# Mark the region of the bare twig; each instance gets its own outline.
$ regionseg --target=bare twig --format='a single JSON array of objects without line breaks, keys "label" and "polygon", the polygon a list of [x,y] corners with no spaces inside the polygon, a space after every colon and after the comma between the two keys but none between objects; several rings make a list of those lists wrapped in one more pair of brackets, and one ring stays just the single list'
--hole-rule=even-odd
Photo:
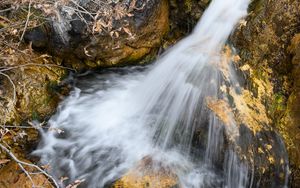
[{"label": "bare twig", "polygon": [[0,127],[4,128],[2,129],[8,128],[12,128],[27,129],[49,129],[50,127],[45,125],[45,122],[39,123],[38,124],[30,121],[26,122],[29,123],[27,124],[31,126],[21,126],[5,125],[0,125]]},{"label": "bare twig", "polygon": [[27,129],[38,129],[40,128],[47,129],[51,127],[44,127],[46,126],[42,127],[38,127],[26,126],[17,126],[5,125],[1,125],[5,128],[12,128]]},{"label": "bare twig", "polygon": [[[0,19],[1,19],[7,22],[11,23],[11,21],[7,18],[3,16],[0,15]],[[1,13],[1,12],[0,11],[0,13]]]},{"label": "bare twig", "polygon": [[32,183],[32,187],[35,188],[36,188],[35,183],[34,183],[32,178],[28,171],[26,170],[22,164],[18,163],[17,162],[18,165],[21,169],[26,175],[31,182]]},{"label": "bare twig", "polygon": [[12,8],[14,7],[10,7],[10,8],[0,10],[0,13],[6,12],[14,9]]},{"label": "bare twig", "polygon": [[13,104],[15,104],[16,100],[16,87],[14,83],[10,77],[10,76],[6,74],[1,71],[0,70],[0,75],[3,75],[4,76],[9,80],[13,87]]},{"label": "bare twig", "polygon": [[32,0],[30,0],[29,3],[28,8],[28,12],[25,25],[24,28],[24,29],[19,42],[18,45],[19,46],[23,39],[25,33],[27,29],[29,20],[30,19],[31,11]]},{"label": "bare twig", "polygon": [[75,71],[76,70],[68,67],[66,67],[62,66],[53,64],[44,64],[32,63],[28,63],[26,64],[20,65],[8,67],[6,68],[0,69],[0,72],[10,71],[10,70],[22,68],[32,66],[37,66],[49,68],[50,67],[56,67],[69,70]]},{"label": "bare twig", "polygon": [[19,160],[11,151],[2,144],[0,142],[0,148],[6,152],[13,160],[19,164],[35,168],[36,169],[42,173],[43,174],[50,179],[55,186],[57,188],[59,188],[59,184],[56,181],[54,177],[49,174],[44,170],[39,167],[39,166],[29,163]]},{"label": "bare twig", "polygon": [[79,5],[76,1],[72,0],[70,1],[77,6],[79,8],[80,8],[85,11],[85,13],[89,15],[93,20],[94,18],[94,16],[87,10],[83,7]]},{"label": "bare twig", "polygon": [[0,32],[3,32],[9,29],[14,28],[18,26],[22,25],[26,22],[17,22],[17,23],[10,25],[8,26],[10,27],[5,27],[0,29]]},{"label": "bare twig", "polygon": [[26,126],[11,126],[5,125],[1,125],[0,127],[5,128],[18,128],[23,129],[21,128],[26,129],[36,129],[34,127]]}]

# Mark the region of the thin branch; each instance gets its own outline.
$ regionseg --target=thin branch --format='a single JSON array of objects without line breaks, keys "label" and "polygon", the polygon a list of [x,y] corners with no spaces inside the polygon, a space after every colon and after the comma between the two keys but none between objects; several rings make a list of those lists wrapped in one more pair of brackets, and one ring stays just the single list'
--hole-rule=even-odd
[{"label": "thin branch", "polygon": [[24,24],[26,22],[24,21],[20,22],[18,22],[14,24],[10,25],[7,27],[2,28],[1,27],[0,32],[4,32],[5,30],[10,29],[13,27],[17,27]]},{"label": "thin branch", "polygon": [[[18,165],[21,169],[26,175],[28,177],[32,184],[32,187],[35,188],[36,187],[34,183],[32,178],[29,173],[24,167],[22,164],[18,163],[17,162]],[[0,145],[1,145],[3,146],[1,147],[6,147],[1,144],[1,142]]]},{"label": "thin branch", "polygon": [[43,173],[40,172],[30,172],[31,175],[39,175]]},{"label": "thin branch", "polygon": [[[0,15],[0,19],[2,19],[7,22],[11,23],[11,21],[7,18],[3,16]],[[0,11],[0,13],[1,13],[1,12]]]},{"label": "thin branch", "polygon": [[50,179],[55,186],[57,188],[59,188],[59,184],[56,181],[54,177],[49,174],[44,170],[39,167],[39,166],[25,162],[20,160],[7,148],[2,144],[0,142],[0,148],[6,152],[14,161],[22,165],[24,165],[35,168],[43,174]]},{"label": "thin branch", "polygon": [[30,63],[26,63],[28,64],[19,65],[6,68],[0,69],[0,73],[1,72],[9,71],[15,69],[22,68],[30,66],[37,66],[49,68],[50,67],[56,67],[69,70],[75,71],[76,70],[68,67],[66,67],[62,66],[53,64],[46,64]]},{"label": "thin branch", "polygon": [[8,132],[12,132],[10,130],[5,128],[4,126],[0,125],[0,129],[1,127],[0,131],[1,129],[5,131],[4,134],[0,134],[0,140],[2,140],[2,139]]},{"label": "thin branch", "polygon": [[10,82],[12,84],[14,92],[13,90],[13,104],[15,104],[16,100],[16,87],[14,83],[10,77],[10,76],[6,74],[1,71],[0,70],[0,75],[2,75],[6,77]]},{"label": "thin branch", "polygon": [[2,9],[1,8],[0,13],[6,12],[14,9],[12,8],[14,7],[11,7],[6,9]]},{"label": "thin branch", "polygon": [[77,1],[72,0],[70,1],[74,4],[79,8],[80,8],[85,11],[86,15],[87,13],[94,21],[94,16],[87,10],[76,2]]},{"label": "thin branch", "polygon": [[36,187],[34,182],[33,181],[33,180],[29,173],[24,167],[22,164],[18,163],[17,162],[18,165],[21,169],[26,175],[31,182],[32,183],[32,187],[35,188]]},{"label": "thin branch", "polygon": [[[83,13],[86,14],[90,14],[90,16],[98,14],[96,13],[91,13],[87,11],[80,10],[77,8],[72,7],[70,6],[64,5],[64,8],[72,10],[75,12]],[[94,17],[93,18],[94,20]]]},{"label": "thin branch", "polygon": [[47,129],[51,127],[38,127],[24,126],[14,126],[6,125],[2,125],[2,127],[7,128],[12,128],[27,129],[38,129],[40,128]]},{"label": "thin branch", "polygon": [[8,128],[12,128],[27,129],[49,129],[50,127],[45,125],[44,126],[45,122],[39,123],[37,126],[35,123],[28,121],[28,124],[31,126],[21,126],[5,125],[0,125],[0,127],[4,128],[3,129]]},{"label": "thin branch", "polygon": [[30,0],[28,7],[28,12],[25,25],[24,28],[24,29],[19,42],[18,45],[19,46],[22,41],[28,26],[29,18],[30,20],[31,8],[32,0]]}]

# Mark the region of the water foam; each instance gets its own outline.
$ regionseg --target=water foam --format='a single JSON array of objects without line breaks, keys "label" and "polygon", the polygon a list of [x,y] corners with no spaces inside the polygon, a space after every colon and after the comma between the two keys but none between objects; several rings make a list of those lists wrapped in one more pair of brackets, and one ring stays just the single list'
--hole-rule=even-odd
[{"label": "water foam", "polygon": [[[64,130],[65,134],[59,134],[54,131],[42,132],[42,141],[34,154],[41,156],[41,162],[52,166],[51,173],[58,179],[63,176],[70,177],[70,182],[79,179],[86,179],[84,187],[103,187],[119,178],[147,157],[151,157],[158,164],[168,167],[178,178],[181,187],[246,187],[249,178],[247,165],[240,162],[233,148],[226,148],[226,159],[221,159],[224,148],[224,141],[221,137],[226,131],[221,121],[205,107],[206,96],[220,98],[219,88],[224,79],[220,71],[215,64],[221,61],[220,54],[228,37],[241,18],[247,14],[247,7],[250,0],[213,0],[200,21],[191,35],[181,41],[160,57],[154,65],[148,67],[146,71],[133,71],[129,74],[119,74],[115,73],[99,75],[95,83],[87,84],[90,90],[83,90],[76,88],[60,106],[57,113],[49,121],[52,130]],[[207,132],[206,143],[202,143],[204,151],[194,146],[196,131],[204,127]],[[216,163],[224,161],[224,173],[217,170]],[[231,129],[236,129],[234,124]]]}]

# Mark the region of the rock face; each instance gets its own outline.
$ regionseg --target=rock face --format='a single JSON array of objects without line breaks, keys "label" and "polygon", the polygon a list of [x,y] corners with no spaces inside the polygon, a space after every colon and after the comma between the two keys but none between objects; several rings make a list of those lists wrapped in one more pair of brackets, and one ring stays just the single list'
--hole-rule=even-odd
[{"label": "rock face", "polygon": [[158,168],[153,160],[149,157],[145,157],[136,168],[132,169],[128,172],[121,178],[112,184],[111,188],[135,188],[148,187],[159,188],[171,188],[178,187],[178,180],[176,176],[177,175],[172,174],[168,168],[164,167],[160,167]]},{"label": "rock face", "polygon": [[292,60],[292,64],[293,68],[289,76],[290,76],[292,84],[291,93],[289,97],[288,96],[287,106],[283,116],[279,121],[280,131],[285,133],[284,135],[289,151],[289,156],[291,161],[292,169],[291,181],[293,182],[294,187],[300,186],[300,34],[298,34],[292,39],[291,46],[287,49],[293,56]]},{"label": "rock face", "polygon": [[208,6],[210,1],[208,0],[170,0],[170,12],[171,32],[177,31],[178,32],[184,33],[188,33],[192,31],[195,25],[199,20],[206,7]]},{"label": "rock face", "polygon": [[[0,64],[5,68],[0,69],[1,76],[0,79],[0,94],[0,144],[5,144],[6,147],[10,147],[10,151],[18,157],[25,157],[25,153],[31,152],[32,148],[28,147],[28,143],[34,143],[38,138],[38,131],[34,129],[31,123],[26,123],[34,120],[38,120],[42,121],[53,113],[59,101],[59,84],[62,78],[66,73],[66,69],[61,67],[57,61],[48,56],[31,52],[29,51],[17,52],[9,48],[7,49],[7,54],[2,54],[2,58],[6,59],[5,63],[0,60]],[[8,158],[7,153],[0,149],[0,161]],[[19,187],[19,183],[14,187]]]},{"label": "rock face", "polygon": [[[36,27],[26,32],[24,38],[34,49],[61,57],[64,60],[57,60],[34,52],[28,60],[23,55],[13,56],[13,49],[6,48],[6,56],[11,64],[4,64],[0,61],[0,65],[14,68],[4,72],[9,78],[4,75],[0,76],[0,124],[18,125],[28,119],[36,119],[40,116],[44,117],[51,114],[57,105],[58,97],[55,93],[58,85],[66,70],[59,65],[63,64],[76,69],[115,66],[137,63],[143,63],[155,53],[163,41],[163,37],[168,33],[168,37],[177,39],[190,32],[210,1],[206,0],[143,0],[139,1],[129,0],[125,7],[112,3],[102,11],[108,10],[107,15],[102,14],[93,20],[86,11],[94,13],[92,17],[97,17],[96,6],[90,3],[76,4],[62,4],[54,17],[52,11],[48,16],[53,18],[51,24]],[[289,153],[291,169],[291,187],[300,187],[300,105],[300,38],[299,34],[300,30],[300,2],[296,0],[277,0],[271,1],[253,0],[249,8],[250,14],[241,24],[230,40],[237,50],[241,58],[240,68],[246,72],[247,88],[252,92],[249,96],[249,106],[255,108],[261,105],[265,108],[269,121],[266,129],[260,130],[255,134],[245,125],[240,125],[240,133],[249,139],[239,140],[239,145],[250,145],[250,148],[241,148],[242,153],[254,160],[257,181],[263,176],[269,176],[280,181],[284,178],[277,167],[284,166],[285,159],[280,158],[284,151],[279,151],[280,140],[269,125],[273,126],[283,137]],[[146,176],[142,176],[138,186],[134,180],[137,174],[130,172],[116,183],[117,187],[137,187],[149,185],[153,177],[159,177],[158,182],[170,187],[176,184],[176,177],[163,174],[156,175],[151,172],[146,172]],[[24,174],[14,174],[17,168],[16,164],[11,163],[0,171],[1,177],[11,177],[12,179],[0,179],[0,187],[31,187],[30,183]],[[21,140],[17,145],[37,139],[36,131],[25,133],[31,135],[23,139],[22,129],[18,129],[3,139],[12,147],[16,138]],[[36,184],[50,186],[44,177],[37,177]],[[194,144],[196,149],[205,144],[195,138]],[[17,146],[13,146],[13,152],[18,153],[24,148]],[[47,7],[37,4],[35,8],[50,11]],[[273,186],[275,182],[262,182],[267,187]],[[8,157],[0,151],[0,160]],[[0,29],[5,28],[5,22],[0,21]],[[109,18],[111,14],[118,18],[114,21]],[[208,128],[203,126],[203,131],[199,130],[201,135]],[[116,8],[124,14],[117,15]],[[252,144],[244,142],[251,139]],[[167,33],[170,25],[171,32]]]},{"label": "rock face", "polygon": [[8,55],[9,61],[12,64],[6,64],[7,68],[4,72],[8,77],[1,77],[1,82],[0,91],[2,92],[1,101],[0,116],[3,117],[0,121],[1,124],[19,125],[23,121],[29,119],[37,119],[40,117],[44,117],[51,114],[57,105],[58,99],[56,94],[55,96],[55,88],[59,83],[63,75],[66,74],[66,69],[59,66],[59,62],[55,62],[49,57],[42,55],[33,54],[28,56],[20,54],[18,55],[14,54]]},{"label": "rock face", "polygon": [[[190,0],[144,0],[138,1],[134,0],[113,2],[108,0],[107,6],[99,6],[94,2],[101,2],[104,0],[88,1],[84,1],[75,0],[79,4],[70,3],[58,5],[59,15],[60,20],[52,14],[52,22],[39,27],[35,27],[27,32],[24,37],[26,41],[31,43],[35,49],[44,50],[56,56],[62,57],[67,65],[77,69],[86,68],[117,66],[132,64],[142,64],[151,60],[163,42],[167,46],[171,45],[191,31],[210,2],[209,0],[200,0],[196,1]],[[50,9],[38,4],[37,7],[44,11]]]},{"label": "rock face", "polygon": [[69,4],[62,4],[59,10],[60,20],[55,17],[51,24],[39,28],[35,28],[25,34],[25,38],[28,42],[32,42],[34,48],[47,48],[48,51],[63,58],[65,63],[76,68],[88,67],[92,68],[97,67],[103,67],[136,63],[144,57],[152,54],[160,47],[163,37],[167,32],[169,28],[169,8],[167,0],[147,0],[138,1],[134,0],[126,1],[121,1],[117,3],[111,2],[103,4],[102,0],[94,1],[73,1]]},{"label": "rock face", "polygon": [[280,133],[284,139],[287,148],[289,153],[290,163],[292,170],[291,181],[292,187],[298,187],[300,184],[299,179],[300,175],[299,170],[300,165],[299,158],[299,135],[300,131],[299,126],[299,91],[298,87],[299,77],[298,67],[299,61],[298,54],[299,44],[297,35],[292,41],[291,39],[299,31],[300,1],[295,1],[281,0],[271,1],[253,0],[250,6],[250,13],[246,20],[242,22],[240,26],[231,38],[231,41],[237,49],[242,60],[241,67],[248,67],[252,70],[247,72],[248,89],[254,92],[256,97],[260,98],[260,103],[266,106],[268,116],[271,118],[274,126]]}]

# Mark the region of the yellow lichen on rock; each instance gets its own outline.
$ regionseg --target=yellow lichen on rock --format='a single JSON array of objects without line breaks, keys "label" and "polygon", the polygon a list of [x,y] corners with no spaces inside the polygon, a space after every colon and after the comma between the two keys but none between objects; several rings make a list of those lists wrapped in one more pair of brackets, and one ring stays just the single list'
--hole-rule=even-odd
[{"label": "yellow lichen on rock", "polygon": [[142,172],[138,172],[132,171],[126,174],[126,175],[116,182],[114,183],[113,188],[146,188],[144,187],[153,188],[171,188],[178,184],[176,178],[166,174],[156,173]]},{"label": "yellow lichen on rock", "polygon": [[228,126],[232,124],[233,123],[233,119],[231,118],[232,112],[232,111],[228,103],[224,100],[219,99],[215,99],[211,97],[207,97],[206,100],[207,107],[214,112],[217,116],[224,124]]},{"label": "yellow lichen on rock", "polygon": [[[291,75],[293,83],[292,82],[291,93],[287,101],[286,109],[285,110],[283,116],[279,119],[278,123],[278,127],[280,132],[284,139],[288,150],[291,163],[296,168],[300,169],[300,129],[299,125],[300,121],[300,68],[300,33],[294,36],[289,47],[288,46],[288,50],[293,56],[292,61],[293,69]],[[298,180],[300,183],[300,174]]]},{"label": "yellow lichen on rock", "polygon": [[[209,102],[208,107],[217,114],[217,115],[225,124],[229,124],[228,114],[227,116],[225,115],[230,113],[234,115],[234,120],[238,125],[243,124],[247,126],[255,133],[261,131],[264,125],[268,125],[272,122],[268,117],[266,108],[263,102],[265,96],[272,96],[273,87],[271,83],[267,80],[261,80],[268,76],[264,74],[270,73],[270,69],[263,74],[263,78],[258,78],[254,75],[255,71],[251,69],[250,65],[244,64],[240,69],[245,72],[247,71],[256,89],[256,96],[251,92],[249,90],[240,88],[242,93],[237,93],[233,87],[237,86],[232,86],[228,88],[223,84],[220,89],[223,93],[229,94],[233,99],[233,104],[229,105],[226,101],[215,101],[215,103]],[[222,52],[221,56],[222,58],[217,67],[221,72],[223,76],[226,80],[230,82],[230,71],[232,62],[237,63],[240,61],[240,57],[234,54],[229,46],[225,46]]]},{"label": "yellow lichen on rock", "polygon": [[269,125],[270,121],[266,113],[266,111],[265,107],[258,98],[255,98],[251,92],[247,90],[242,90],[242,94],[238,94],[233,90],[235,89],[230,89],[230,95],[233,97],[236,110],[237,110],[236,117],[236,121],[240,123],[242,123],[247,126],[255,133],[256,133],[262,130],[264,125]]},{"label": "yellow lichen on rock", "polygon": [[133,169],[126,173],[123,177],[118,180],[113,184],[112,188],[166,188],[171,188],[177,186],[178,186],[178,180],[175,174],[172,173],[167,167],[157,166],[154,163],[150,157],[145,157],[137,167]]},{"label": "yellow lichen on rock", "polygon": [[222,99],[216,99],[211,97],[207,97],[206,100],[206,104],[209,109],[224,123],[227,136],[229,140],[230,141],[235,142],[237,137],[239,136],[239,133],[237,128],[236,121],[234,115],[235,115],[227,101],[226,101]]}]

